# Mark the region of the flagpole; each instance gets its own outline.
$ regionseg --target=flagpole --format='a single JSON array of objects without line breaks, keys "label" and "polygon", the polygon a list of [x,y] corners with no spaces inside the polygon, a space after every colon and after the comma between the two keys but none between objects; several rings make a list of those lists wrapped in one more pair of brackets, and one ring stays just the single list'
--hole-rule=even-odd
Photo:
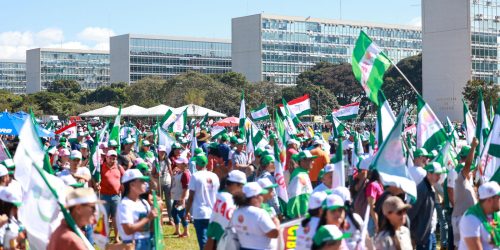
[{"label": "flagpole", "polygon": [[387,57],[391,63],[396,69],[405,80],[412,89],[417,95],[421,95],[420,94],[416,89],[414,86],[405,75],[395,63],[388,57]]}]

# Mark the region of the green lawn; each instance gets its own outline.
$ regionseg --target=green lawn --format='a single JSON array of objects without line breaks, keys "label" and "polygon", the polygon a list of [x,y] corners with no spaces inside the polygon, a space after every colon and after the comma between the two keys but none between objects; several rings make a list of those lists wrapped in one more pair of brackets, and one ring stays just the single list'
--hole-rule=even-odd
[{"label": "green lawn", "polygon": [[174,231],[174,227],[169,225],[163,225],[163,230],[165,239],[165,243],[166,249],[177,249],[181,250],[194,249],[198,249],[198,245],[196,237],[196,235],[193,224],[189,224],[189,230],[190,236],[187,238],[179,238],[176,236],[172,235]]}]

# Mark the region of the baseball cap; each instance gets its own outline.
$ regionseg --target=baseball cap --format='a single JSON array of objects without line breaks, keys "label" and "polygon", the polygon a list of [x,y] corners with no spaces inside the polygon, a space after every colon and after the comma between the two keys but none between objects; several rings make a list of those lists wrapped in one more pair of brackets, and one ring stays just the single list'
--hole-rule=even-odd
[{"label": "baseball cap", "polygon": [[88,149],[88,144],[86,143],[80,143],[80,148],[82,149],[86,148],[84,149]]},{"label": "baseball cap", "polygon": [[262,155],[261,161],[261,165],[264,166],[265,166],[273,162],[274,162],[275,159],[274,158],[272,155],[264,155],[263,157]]},{"label": "baseball cap", "polygon": [[8,169],[12,169],[16,167],[15,166],[13,159],[9,159],[11,158],[5,160],[1,163]]},{"label": "baseball cap", "polygon": [[397,212],[402,210],[411,208],[411,205],[404,203],[399,197],[395,196],[390,196],[384,201],[382,209],[384,215],[386,215],[392,212]]},{"label": "baseball cap", "polygon": [[498,195],[500,195],[500,187],[498,183],[494,181],[490,181],[483,184],[478,188],[479,198],[481,200],[482,200]]},{"label": "baseball cap", "polygon": [[106,156],[117,156],[117,152],[114,150],[108,150]]},{"label": "baseball cap", "polygon": [[63,157],[64,156],[70,156],[70,151],[68,149],[64,148],[59,151],[59,156]]},{"label": "baseball cap", "polygon": [[2,200],[13,204],[18,207],[21,206],[22,202],[22,191],[18,186],[8,185],[10,186],[2,187],[0,189],[0,200]]},{"label": "baseball cap", "polygon": [[86,135],[85,132],[81,131],[82,132],[78,132],[77,136],[81,137],[80,136],[82,137]]},{"label": "baseball cap", "polygon": [[142,162],[138,164],[134,167],[137,169],[140,171],[142,172],[140,173],[147,173],[149,171],[149,167],[148,166],[145,162]]},{"label": "baseball cap", "polygon": [[267,190],[262,188],[257,182],[249,182],[244,185],[242,190],[245,195],[246,198],[250,198],[258,195],[267,194],[268,192]]},{"label": "baseball cap", "polygon": [[176,142],[172,144],[172,149],[180,149],[183,147],[178,143]]},{"label": "baseball cap", "polygon": [[93,203],[103,203],[97,197],[93,189],[91,188],[77,188],[68,193],[66,197],[66,207],[72,207],[77,205]]},{"label": "baseball cap", "polygon": [[213,142],[209,144],[208,147],[210,149],[218,149],[219,145],[217,142]]},{"label": "baseball cap", "polygon": [[239,170],[233,170],[228,173],[228,175],[227,180],[236,183],[245,184],[247,183],[247,179],[246,174]]},{"label": "baseball cap", "polygon": [[458,155],[457,156],[458,159],[467,157],[471,149],[471,147],[467,145],[463,145]]},{"label": "baseball cap", "polygon": [[345,203],[343,199],[339,195],[333,194],[331,194],[327,196],[325,200],[326,209],[329,210],[334,210],[340,208],[344,208]]},{"label": "baseball cap", "polygon": [[287,145],[293,144],[298,145],[300,145],[300,142],[295,139],[289,139],[287,143]]},{"label": "baseball cap", "polygon": [[194,155],[196,156],[205,152],[203,150],[202,148],[196,148],[194,151]]},{"label": "baseball cap", "polygon": [[142,146],[150,146],[151,145],[149,141],[147,140],[143,140],[142,142]]},{"label": "baseball cap", "polygon": [[331,241],[339,241],[346,238],[348,238],[352,235],[349,233],[344,233],[335,225],[323,225],[318,229],[313,238],[313,241],[316,246],[319,246],[326,242]]},{"label": "baseball cap", "polygon": [[118,147],[118,144],[116,140],[110,140],[108,143],[108,147]]},{"label": "baseball cap", "polygon": [[8,175],[8,169],[2,164],[0,164],[0,177],[2,177],[6,175]]},{"label": "baseball cap", "polygon": [[231,144],[232,143],[234,144],[238,143],[238,138],[235,136],[231,136],[229,140]]},{"label": "baseball cap", "polygon": [[91,178],[91,174],[90,170],[86,167],[79,167],[75,173],[74,175],[75,177],[85,179],[87,181],[89,181]]},{"label": "baseball cap", "polygon": [[338,186],[332,190],[332,194],[335,194],[341,197],[344,201],[344,202],[349,201],[351,201],[351,194],[348,188],[342,186]]},{"label": "baseball cap", "polygon": [[292,155],[292,159],[298,162],[301,160],[306,159],[314,159],[318,157],[313,155],[312,155],[310,151],[308,150],[304,150],[298,153],[299,154]]},{"label": "baseball cap", "polygon": [[257,181],[260,186],[265,189],[272,188],[274,188],[278,186],[277,184],[273,183],[272,183],[270,179],[264,177],[264,178],[257,179],[259,180]]},{"label": "baseball cap", "polygon": [[195,162],[197,166],[205,167],[208,163],[208,160],[206,156],[204,155],[199,155],[194,157],[193,157]]},{"label": "baseball cap", "polygon": [[442,167],[440,163],[436,162],[432,162],[428,164],[423,168],[429,173],[437,174],[441,174],[446,173],[446,169]]},{"label": "baseball cap", "polygon": [[149,181],[150,179],[150,177],[146,176],[143,175],[139,169],[129,169],[124,172],[124,173],[121,180],[122,183],[126,183],[132,181],[136,179],[139,179],[145,181]]},{"label": "baseball cap", "polygon": [[82,159],[82,155],[80,151],[76,150],[72,150],[70,155],[70,159],[72,160],[76,159],[80,159],[80,160]]},{"label": "baseball cap", "polygon": [[158,151],[161,152],[166,152],[166,150],[167,150],[165,145],[158,145]]},{"label": "baseball cap", "polygon": [[177,164],[188,164],[188,162],[189,162],[187,158],[183,157],[180,157],[176,159],[175,162]]},{"label": "baseball cap", "polygon": [[328,195],[326,192],[319,191],[319,192],[313,192],[309,198],[309,208],[310,210],[315,209],[322,207],[324,201]]},{"label": "baseball cap", "polygon": [[236,142],[237,145],[245,144],[245,140],[240,138],[238,138]]},{"label": "baseball cap", "polygon": [[122,144],[131,144],[135,142],[131,139],[133,138],[128,137],[122,140]]},{"label": "baseball cap", "polygon": [[415,158],[423,156],[426,157],[431,157],[433,156],[429,154],[425,148],[419,148],[415,150],[414,154],[413,154]]}]

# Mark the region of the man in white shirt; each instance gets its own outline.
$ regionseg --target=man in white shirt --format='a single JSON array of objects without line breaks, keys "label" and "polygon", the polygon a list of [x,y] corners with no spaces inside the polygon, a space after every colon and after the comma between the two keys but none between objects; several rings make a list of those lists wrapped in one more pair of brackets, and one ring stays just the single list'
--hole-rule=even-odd
[{"label": "man in white shirt", "polygon": [[191,207],[193,212],[192,216],[200,250],[203,249],[207,241],[207,231],[213,208],[215,204],[217,194],[220,184],[219,180],[216,174],[205,169],[208,163],[208,158],[203,154],[200,155],[193,157],[196,164],[197,172],[192,175],[188,187],[190,191],[186,207],[186,219],[188,219],[190,215]]},{"label": "man in white shirt", "polygon": [[499,228],[500,216],[499,212],[500,208],[500,187],[497,182],[491,181],[480,186],[478,190],[479,196],[479,202],[468,209],[460,221],[460,235],[459,250],[472,249],[497,249],[500,245],[500,235]]},{"label": "man in white shirt", "polygon": [[409,166],[408,170],[409,170],[410,174],[417,185],[424,179],[427,174],[423,167],[427,165],[428,162],[429,164],[429,159],[432,155],[433,154],[429,154],[425,148],[419,148],[413,153],[414,161],[413,159],[414,166]]}]

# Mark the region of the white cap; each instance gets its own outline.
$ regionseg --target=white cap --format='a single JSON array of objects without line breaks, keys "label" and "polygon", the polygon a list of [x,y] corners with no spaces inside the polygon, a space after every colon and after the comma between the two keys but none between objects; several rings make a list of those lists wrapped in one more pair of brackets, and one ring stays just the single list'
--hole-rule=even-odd
[{"label": "white cap", "polygon": [[66,197],[66,207],[70,207],[82,204],[95,203],[102,203],[98,198],[92,188],[77,188],[68,193]]},{"label": "white cap", "polygon": [[117,152],[114,150],[108,150],[106,156],[117,156]]},{"label": "white cap", "polygon": [[270,188],[274,188],[278,186],[277,184],[272,183],[272,181],[268,178],[264,177],[264,178],[257,179],[259,180],[257,181],[261,187],[266,189]]},{"label": "white cap", "polygon": [[70,156],[70,151],[66,148],[64,148],[59,151],[59,156]]},{"label": "white cap", "polygon": [[88,144],[86,143],[81,143],[80,145],[81,149],[86,148],[84,149],[88,149]]},{"label": "white cap", "polygon": [[2,164],[0,164],[0,177],[4,177],[2,176],[8,175],[8,171],[6,167]]},{"label": "white cap", "polygon": [[339,208],[344,207],[345,203],[343,199],[339,196],[335,194],[331,194],[326,197],[326,209],[331,210],[333,210]]},{"label": "white cap", "polygon": [[326,164],[324,168],[324,173],[333,172],[334,172],[335,165],[333,164]]},{"label": "white cap", "polygon": [[122,184],[123,183],[126,183],[133,180],[138,179],[144,180],[145,181],[149,181],[150,178],[146,176],[142,176],[144,175],[137,169],[129,169],[125,171],[121,179]]},{"label": "white cap", "polygon": [[80,160],[82,159],[82,155],[80,151],[76,150],[72,150],[70,155],[70,159],[80,159]]},{"label": "white cap", "polygon": [[498,183],[494,181],[490,181],[483,184],[478,188],[479,198],[481,200],[482,200],[498,195],[500,195],[500,187]]},{"label": "white cap", "polygon": [[158,151],[165,152],[167,151],[165,150],[167,150],[165,145],[158,145]]},{"label": "white cap", "polygon": [[344,201],[344,202],[349,201],[351,201],[351,196],[350,192],[348,188],[342,186],[338,186],[332,190],[332,194],[335,194],[341,197]]},{"label": "white cap", "polygon": [[74,175],[75,177],[85,179],[87,181],[89,181],[91,177],[91,173],[89,169],[86,167],[79,167]]},{"label": "white cap", "polygon": [[246,184],[247,182],[246,174],[239,170],[233,170],[228,173],[228,175],[227,180],[235,183]]},{"label": "white cap", "polygon": [[321,207],[323,203],[327,196],[326,192],[322,191],[318,191],[320,192],[316,192],[312,193],[309,199],[309,209],[316,209]]},{"label": "white cap", "polygon": [[22,203],[22,191],[18,186],[10,185],[9,186],[3,187],[0,188],[0,200],[6,201],[7,202],[12,203],[17,206],[20,206]]},{"label": "white cap", "polygon": [[250,198],[255,196],[263,194],[267,194],[268,192],[267,190],[262,188],[257,182],[248,182],[248,183],[244,185],[242,190],[245,195],[246,198]]}]

